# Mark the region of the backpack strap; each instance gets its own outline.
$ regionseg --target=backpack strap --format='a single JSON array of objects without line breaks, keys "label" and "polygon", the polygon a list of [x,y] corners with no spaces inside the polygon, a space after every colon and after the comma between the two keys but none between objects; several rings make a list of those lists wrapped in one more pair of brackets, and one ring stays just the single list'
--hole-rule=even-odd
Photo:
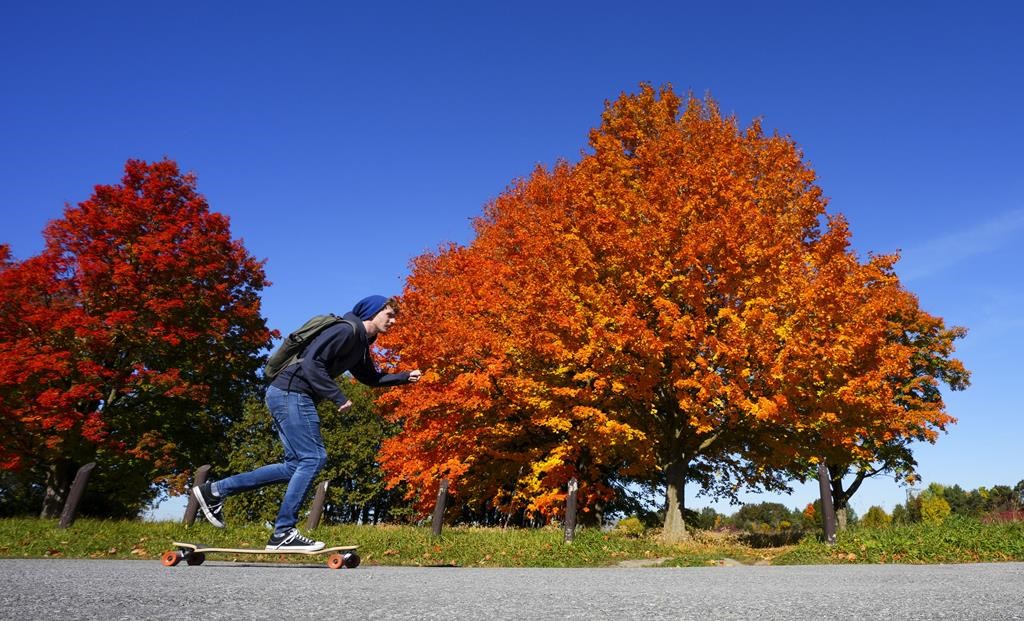
[{"label": "backpack strap", "polygon": [[319,330],[314,337],[309,339],[309,341],[298,354],[296,354],[295,359],[287,364],[286,367],[295,364],[300,364],[304,359],[303,355],[308,348],[318,336],[328,329],[340,323],[347,323],[353,329],[353,336],[358,333],[356,325],[352,320],[340,316],[339,320],[328,325]]}]

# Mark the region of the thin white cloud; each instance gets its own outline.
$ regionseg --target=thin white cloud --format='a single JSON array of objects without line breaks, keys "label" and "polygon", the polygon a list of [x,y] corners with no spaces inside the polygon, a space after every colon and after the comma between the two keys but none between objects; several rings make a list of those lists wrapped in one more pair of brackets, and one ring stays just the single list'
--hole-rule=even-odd
[{"label": "thin white cloud", "polygon": [[897,266],[897,271],[904,280],[924,278],[940,272],[975,256],[995,251],[1008,245],[1018,239],[1018,246],[1024,246],[1024,241],[1019,241],[1024,235],[1024,208],[1007,212],[967,229],[940,237],[904,251],[901,260]]}]

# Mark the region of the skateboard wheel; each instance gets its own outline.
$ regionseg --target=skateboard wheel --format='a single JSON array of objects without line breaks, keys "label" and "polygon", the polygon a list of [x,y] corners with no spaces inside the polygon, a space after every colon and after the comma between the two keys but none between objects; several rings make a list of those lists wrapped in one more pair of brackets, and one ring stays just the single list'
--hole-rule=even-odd
[{"label": "skateboard wheel", "polygon": [[205,554],[198,552],[194,552],[185,557],[186,563],[190,566],[197,566],[202,564],[205,560]]},{"label": "skateboard wheel", "polygon": [[358,554],[352,552],[344,555],[344,565],[346,568],[353,569],[359,566],[361,560]]},{"label": "skateboard wheel", "polygon": [[327,565],[332,569],[339,569],[344,566],[344,560],[343,555],[335,553],[330,555],[327,560]]},{"label": "skateboard wheel", "polygon": [[178,564],[182,558],[179,552],[175,551],[167,551],[162,555],[161,560],[162,564],[168,567],[172,567]]}]

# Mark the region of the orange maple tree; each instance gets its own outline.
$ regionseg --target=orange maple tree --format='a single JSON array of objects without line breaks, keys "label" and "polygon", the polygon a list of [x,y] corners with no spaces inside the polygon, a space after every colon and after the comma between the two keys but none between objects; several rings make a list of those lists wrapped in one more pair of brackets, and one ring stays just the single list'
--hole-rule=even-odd
[{"label": "orange maple tree", "polygon": [[[416,259],[402,299],[403,320],[388,341],[389,354],[430,370],[416,390],[386,393],[381,401],[391,416],[404,422],[403,433],[384,444],[380,457],[393,482],[409,480],[411,489],[433,491],[439,478],[448,478],[460,501],[547,520],[560,514],[568,478],[578,478],[584,513],[594,520],[625,482],[656,483],[666,486],[666,537],[684,537],[683,498],[687,481],[716,496],[734,496],[739,489],[784,489],[796,463],[806,465],[817,445],[800,432],[810,411],[797,398],[807,379],[786,374],[785,359],[815,324],[794,319],[822,283],[813,261],[823,243],[850,257],[841,220],[829,221],[816,179],[792,139],[763,133],[758,121],[741,130],[735,118],[722,116],[714,100],[679,99],[670,88],[645,86],[608,104],[580,162],[538,169],[487,206],[469,247],[447,246]],[[787,442],[796,437],[809,440],[804,447]],[[429,492],[421,498],[425,509],[433,499]]]}]

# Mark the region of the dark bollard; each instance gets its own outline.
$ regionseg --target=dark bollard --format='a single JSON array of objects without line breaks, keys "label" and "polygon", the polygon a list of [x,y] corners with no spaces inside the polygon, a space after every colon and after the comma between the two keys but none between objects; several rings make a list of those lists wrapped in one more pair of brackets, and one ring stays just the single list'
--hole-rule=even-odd
[{"label": "dark bollard", "polygon": [[449,483],[447,479],[443,479],[440,483],[432,523],[432,534],[436,537],[440,536],[443,522],[443,517],[447,501],[447,495]]},{"label": "dark bollard", "polygon": [[323,513],[329,481],[324,481],[318,485],[314,500],[307,520],[306,528],[310,531],[318,527]]},{"label": "dark bollard", "polygon": [[71,526],[74,522],[76,518],[78,506],[91,473],[96,465],[95,461],[81,467],[77,472],[67,499],[62,511],[59,523],[60,528],[65,529]]},{"label": "dark bollard", "polygon": [[[198,509],[198,502],[191,491],[191,487],[187,489],[188,497],[188,501],[183,521],[186,527],[191,526],[194,522]],[[193,485],[195,486],[204,484],[211,466],[207,464],[197,469]]]},{"label": "dark bollard", "polygon": [[823,460],[818,466],[818,472],[825,539],[828,544],[834,545],[836,540],[836,522],[831,490],[830,478],[826,464]]},{"label": "dark bollard", "polygon": [[577,518],[577,505],[578,483],[577,479],[573,478],[568,482],[568,494],[566,504],[564,535],[564,543],[573,543]]}]

